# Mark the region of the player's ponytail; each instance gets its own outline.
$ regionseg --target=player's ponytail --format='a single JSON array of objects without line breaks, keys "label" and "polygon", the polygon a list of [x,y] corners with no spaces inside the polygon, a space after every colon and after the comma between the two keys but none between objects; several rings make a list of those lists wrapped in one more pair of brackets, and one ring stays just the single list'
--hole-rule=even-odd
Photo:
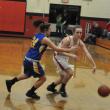
[{"label": "player's ponytail", "polygon": [[36,29],[37,28],[42,24],[44,24],[44,21],[40,20],[35,20],[34,22],[33,20],[33,25]]},{"label": "player's ponytail", "polygon": [[50,24],[48,23],[43,23],[45,24],[41,24],[40,27],[40,31],[44,33],[46,30],[47,32],[50,27]]}]

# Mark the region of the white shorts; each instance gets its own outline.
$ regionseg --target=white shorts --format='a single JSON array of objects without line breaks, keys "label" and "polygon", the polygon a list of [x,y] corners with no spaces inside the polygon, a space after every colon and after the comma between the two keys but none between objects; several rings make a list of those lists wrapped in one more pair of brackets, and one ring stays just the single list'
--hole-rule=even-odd
[{"label": "white shorts", "polygon": [[57,71],[58,73],[62,73],[66,71],[65,70],[70,68],[70,69],[74,70],[74,65],[69,64],[68,62],[69,58],[67,56],[61,55],[54,55],[53,60],[55,64],[57,67]]}]

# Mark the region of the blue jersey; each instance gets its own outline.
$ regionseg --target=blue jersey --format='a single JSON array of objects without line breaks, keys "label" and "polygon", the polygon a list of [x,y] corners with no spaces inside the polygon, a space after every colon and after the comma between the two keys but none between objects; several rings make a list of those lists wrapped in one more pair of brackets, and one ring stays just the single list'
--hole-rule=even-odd
[{"label": "blue jersey", "polygon": [[26,57],[29,58],[33,59],[34,60],[40,60],[43,54],[46,50],[47,46],[46,44],[41,44],[42,39],[46,36],[45,35],[41,33],[38,33],[37,35],[36,33],[32,41],[32,45],[28,52],[27,51]]}]

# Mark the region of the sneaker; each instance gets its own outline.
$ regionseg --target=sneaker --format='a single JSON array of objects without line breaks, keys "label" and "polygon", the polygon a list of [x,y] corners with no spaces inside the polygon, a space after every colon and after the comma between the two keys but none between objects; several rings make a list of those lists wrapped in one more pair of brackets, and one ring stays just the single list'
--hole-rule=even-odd
[{"label": "sneaker", "polygon": [[57,91],[54,86],[50,85],[47,87],[47,90],[53,93],[57,93]]},{"label": "sneaker", "polygon": [[12,80],[6,80],[6,85],[8,92],[11,92],[11,88],[13,84],[11,81]]},{"label": "sneaker", "polygon": [[39,97],[35,92],[30,92],[29,90],[26,94],[26,96],[31,98],[39,100],[40,99],[40,95]]},{"label": "sneaker", "polygon": [[67,97],[67,94],[65,90],[60,90],[60,93],[62,97]]}]

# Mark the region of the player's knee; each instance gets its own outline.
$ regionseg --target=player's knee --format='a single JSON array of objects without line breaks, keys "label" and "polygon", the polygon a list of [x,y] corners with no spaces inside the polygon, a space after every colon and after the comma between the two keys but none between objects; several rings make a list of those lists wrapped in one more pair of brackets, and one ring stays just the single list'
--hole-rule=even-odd
[{"label": "player's knee", "polygon": [[39,79],[42,80],[44,83],[46,81],[46,77],[44,76],[43,76]]},{"label": "player's knee", "polygon": [[68,77],[72,77],[73,75],[73,73],[69,73],[68,76]]},{"label": "player's knee", "polygon": [[67,74],[62,74],[63,78],[67,77]]},{"label": "player's knee", "polygon": [[70,75],[71,78],[73,75],[73,73],[68,74]]}]

